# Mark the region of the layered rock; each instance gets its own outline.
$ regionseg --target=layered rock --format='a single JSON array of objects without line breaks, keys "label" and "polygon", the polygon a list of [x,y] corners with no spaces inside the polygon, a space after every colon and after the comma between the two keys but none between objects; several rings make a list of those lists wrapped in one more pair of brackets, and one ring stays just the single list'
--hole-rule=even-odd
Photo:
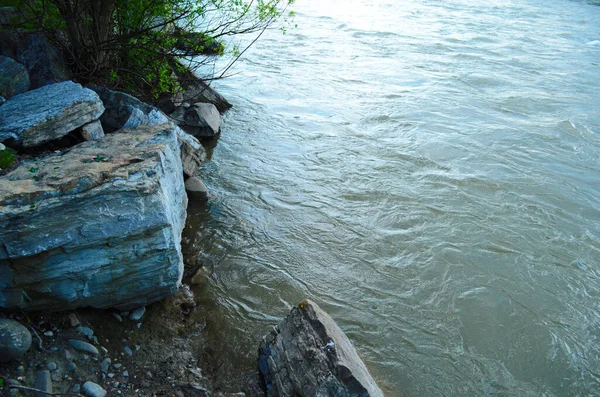
[{"label": "layered rock", "polygon": [[0,107],[0,142],[10,141],[10,145],[28,147],[36,146],[62,137],[82,126],[99,118],[104,111],[104,106],[96,93],[70,81],[45,86],[13,97]]},{"label": "layered rock", "polygon": [[144,306],[174,293],[180,284],[183,268],[180,241],[186,215],[187,199],[185,195],[179,145],[176,129],[172,124],[145,126],[108,135],[101,140],[81,143],[66,153],[49,157],[21,166],[0,179],[0,307],[28,310],[60,310],[88,306],[100,308],[116,307],[125,310]]},{"label": "layered rock", "polygon": [[30,82],[29,75],[25,67],[11,58],[3,56],[0,56],[0,96],[7,98],[9,98],[15,95],[26,92],[30,87]]},{"label": "layered rock", "polygon": [[269,397],[281,396],[324,397],[334,396],[341,397],[383,397],[383,393],[376,384],[348,338],[330,316],[312,301],[303,301],[299,306],[293,309],[288,317],[280,323],[276,329],[264,337],[259,347],[259,369]]}]

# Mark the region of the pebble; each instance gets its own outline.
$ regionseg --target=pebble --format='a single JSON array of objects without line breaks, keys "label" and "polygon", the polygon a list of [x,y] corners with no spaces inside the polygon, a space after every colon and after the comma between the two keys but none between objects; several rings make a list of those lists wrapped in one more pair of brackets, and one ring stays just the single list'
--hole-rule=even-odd
[{"label": "pebble", "polygon": [[48,393],[52,393],[52,384],[50,372],[47,369],[42,371],[38,371],[35,375],[34,388],[44,391]]},{"label": "pebble", "polygon": [[54,362],[49,362],[46,364],[46,368],[50,371],[55,371],[57,368],[58,367],[56,363]]},{"label": "pebble", "polygon": [[108,354],[108,350],[104,347],[102,346],[101,345],[100,350],[102,354],[102,355],[106,355]]},{"label": "pebble", "polygon": [[67,369],[72,372],[75,372],[77,369],[77,365],[75,363],[71,362],[69,362],[67,366]]},{"label": "pebble", "polygon": [[70,313],[68,317],[69,317],[71,327],[76,327],[80,325],[80,323],[75,313]]},{"label": "pebble", "polygon": [[68,342],[74,349],[82,352],[86,352],[95,355],[99,355],[99,352],[97,348],[90,344],[81,340],[69,339]]},{"label": "pebble", "polygon": [[32,341],[31,335],[28,329],[17,321],[2,318],[4,319],[0,319],[0,362],[7,362],[22,357],[30,348]]},{"label": "pebble", "polygon": [[122,374],[123,377],[129,377],[129,375],[128,371],[124,371]]},{"label": "pebble", "polygon": [[89,360],[89,356],[86,354],[82,354],[82,358],[85,360]]},{"label": "pebble", "polygon": [[22,374],[24,371],[24,367],[21,365],[19,365],[16,369],[16,370],[18,374]]},{"label": "pebble", "polygon": [[112,316],[120,322],[122,322],[122,318],[118,313],[114,313],[113,311]]},{"label": "pebble", "polygon": [[66,360],[71,361],[72,361],[72,356],[70,352],[70,351],[65,349],[65,356]]},{"label": "pebble", "polygon": [[119,386],[119,382],[114,382],[113,385],[114,388],[118,388]]},{"label": "pebble", "polygon": [[106,396],[107,391],[102,388],[102,387],[95,383],[90,381],[88,381],[83,384],[82,389],[83,392],[86,396],[91,397],[102,397]]},{"label": "pebble", "polygon": [[88,339],[93,340],[94,331],[91,328],[87,327],[80,326],[76,328],[76,331],[81,334],[85,335]]},{"label": "pebble", "polygon": [[141,307],[141,308],[136,309],[131,312],[128,318],[132,321],[138,321],[142,318],[146,311],[146,309],[145,307]]},{"label": "pebble", "polygon": [[102,362],[100,366],[102,372],[107,372],[111,364],[111,359],[109,358],[105,358]]},{"label": "pebble", "polygon": [[18,397],[19,393],[19,390],[17,389],[11,389],[9,393],[9,396],[12,397]]},{"label": "pebble", "polygon": [[134,346],[137,352],[138,351],[139,351],[141,347],[140,345],[136,345]]},{"label": "pebble", "polygon": [[113,366],[116,370],[117,369],[121,368],[122,364],[120,363],[117,363],[113,364]]},{"label": "pebble", "polygon": [[109,373],[108,372],[107,377],[110,379],[114,378],[115,374],[113,373]]},{"label": "pebble", "polygon": [[55,336],[53,335],[55,334],[51,331],[46,331],[45,333],[44,331],[44,336],[49,337]]},{"label": "pebble", "polygon": [[133,356],[133,353],[131,349],[127,346],[126,345],[123,349],[124,352],[131,357]]},{"label": "pebble", "polygon": [[75,384],[72,389],[72,392],[75,393],[79,393],[81,388],[81,385],[79,384]]}]

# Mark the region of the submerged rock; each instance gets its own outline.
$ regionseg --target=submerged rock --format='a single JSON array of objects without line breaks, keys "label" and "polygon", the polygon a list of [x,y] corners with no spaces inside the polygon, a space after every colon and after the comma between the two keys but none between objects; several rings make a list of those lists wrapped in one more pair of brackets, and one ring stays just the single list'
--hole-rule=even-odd
[{"label": "submerged rock", "polygon": [[330,316],[315,303],[307,300],[291,311],[290,315],[279,324],[278,328],[263,338],[259,348],[259,369],[269,397],[282,396],[321,397],[331,396],[344,397],[383,397],[383,393],[376,384],[348,338]]},{"label": "submerged rock", "polygon": [[140,307],[172,295],[180,285],[183,272],[181,248],[181,234],[186,218],[187,198],[185,194],[177,135],[172,124],[145,126],[105,136],[103,140],[83,142],[61,156],[52,156],[21,166],[0,178],[0,307],[55,311],[87,306],[127,310]]},{"label": "submerged rock", "polygon": [[98,96],[92,91],[70,81],[46,86],[13,97],[0,107],[0,141],[12,141],[12,145],[28,147],[37,146],[52,140],[61,138],[77,128],[97,119],[104,111],[104,107]]},{"label": "submerged rock", "polygon": [[31,334],[27,328],[15,320],[1,318],[0,321],[0,363],[4,363],[13,360],[18,359],[24,355],[30,348],[32,341]]}]

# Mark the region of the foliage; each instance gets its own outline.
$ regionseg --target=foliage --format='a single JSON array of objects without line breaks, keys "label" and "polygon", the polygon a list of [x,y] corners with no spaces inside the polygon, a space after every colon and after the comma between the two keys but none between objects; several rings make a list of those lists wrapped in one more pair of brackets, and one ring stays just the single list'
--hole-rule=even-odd
[{"label": "foliage", "polygon": [[16,157],[15,153],[12,149],[8,148],[3,149],[5,150],[0,150],[0,169],[6,169],[13,165],[14,161],[15,163]]},{"label": "foliage", "polygon": [[213,71],[210,76],[200,76],[209,79],[222,77],[236,60],[255,40],[242,50],[233,45],[227,52],[224,41],[239,34],[253,34],[257,37],[279,20],[285,22],[293,14],[286,11],[295,0],[13,0],[21,14],[22,28],[43,30],[47,35],[65,54],[75,78],[84,83],[93,82],[129,92],[149,100],[155,100],[164,94],[174,94],[180,89],[182,82],[176,77],[184,76],[189,69],[196,70],[201,66],[213,63],[215,55],[230,55],[230,61],[222,71]]}]

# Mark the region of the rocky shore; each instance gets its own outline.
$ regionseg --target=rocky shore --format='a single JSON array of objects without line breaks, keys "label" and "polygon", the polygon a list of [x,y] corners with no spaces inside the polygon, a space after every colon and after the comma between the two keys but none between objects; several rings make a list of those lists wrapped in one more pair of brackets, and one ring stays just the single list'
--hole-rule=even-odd
[{"label": "rocky shore", "polygon": [[201,141],[218,137],[220,130],[220,113],[232,106],[198,78],[179,95],[162,101],[159,109],[127,94],[96,86],[83,86],[70,80],[57,52],[41,35],[2,33],[0,49],[0,208],[0,391],[1,395],[170,396],[383,396],[353,347],[334,321],[313,302],[304,301],[260,343],[257,367],[250,372],[244,390],[234,393],[215,390],[199,359],[206,323],[189,313],[202,311],[202,306],[188,285],[205,283],[204,270],[190,267],[182,251],[182,232],[185,226],[188,206],[207,200],[207,188],[196,175],[207,157]]}]

